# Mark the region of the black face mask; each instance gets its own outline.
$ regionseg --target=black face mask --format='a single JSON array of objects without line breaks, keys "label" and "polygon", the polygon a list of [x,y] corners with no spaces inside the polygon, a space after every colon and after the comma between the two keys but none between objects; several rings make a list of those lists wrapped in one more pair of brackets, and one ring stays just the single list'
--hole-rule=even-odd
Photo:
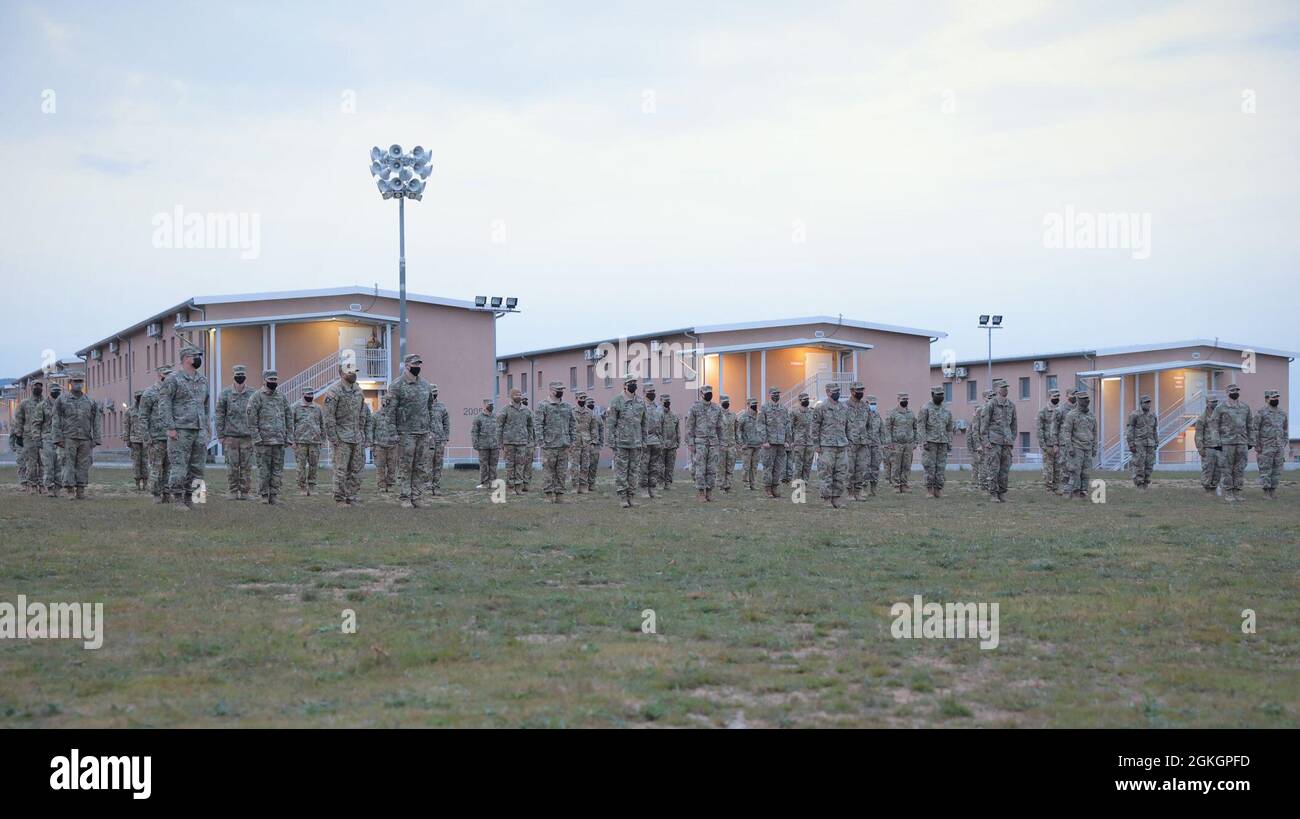
[{"label": "black face mask", "polygon": [[279,384],[275,382],[268,382],[266,385],[267,390],[270,392],[275,392]]},{"label": "black face mask", "polygon": [[935,405],[941,405],[944,399],[943,396],[932,396],[932,400]]},{"label": "black face mask", "polygon": [[666,399],[663,402],[663,407],[666,409],[670,407],[671,403],[671,402]]},{"label": "black face mask", "polygon": [[1053,398],[1050,403],[1055,406],[1059,404],[1059,398]]},{"label": "black face mask", "polygon": [[[354,371],[348,371],[343,374],[343,380],[350,384],[355,383],[358,374]],[[436,397],[436,393],[434,393],[435,399]]]},{"label": "black face mask", "polygon": [[59,396],[61,391],[58,389],[52,389],[51,393],[50,395],[52,399],[57,399]]},{"label": "black face mask", "polygon": [[864,396],[864,391],[854,391],[852,394],[854,399],[860,401]]},{"label": "black face mask", "polygon": [[701,396],[705,402],[709,402],[712,400],[713,394],[712,392],[706,392]]},{"label": "black face mask", "polygon": [[563,390],[556,390],[553,394],[556,400],[561,400],[564,394]]},{"label": "black face mask", "polygon": [[83,388],[80,384],[75,384],[71,386],[71,391],[75,394],[80,394]]},{"label": "black face mask", "polygon": [[202,364],[202,356],[193,356],[192,359],[192,366],[196,369],[201,368]]},{"label": "black face mask", "polygon": [[242,375],[238,375],[234,377],[234,381],[238,384],[244,384],[246,380],[246,376]]},{"label": "black face mask", "polygon": [[903,400],[899,402],[900,407],[905,408],[907,407],[909,402],[907,400]]},{"label": "black face mask", "polygon": [[32,392],[34,397],[39,398],[43,395],[43,388],[33,388]]},{"label": "black face mask", "polygon": [[1089,410],[1089,401],[1080,401],[1078,405],[1079,410],[1085,413]]},{"label": "black face mask", "polygon": [[1239,393],[1237,392],[1231,392],[1233,393],[1229,393],[1229,398],[1233,400],[1237,400],[1239,397]]},{"label": "black face mask", "polygon": [[631,384],[626,387],[629,394],[635,394],[637,391],[637,385]]},{"label": "black face mask", "polygon": [[494,406],[490,404],[485,406],[485,413],[489,414],[493,411],[494,407]]},{"label": "black face mask", "polygon": [[417,366],[409,367],[408,370],[411,375],[418,377],[421,371],[421,367]]},{"label": "black face mask", "polygon": [[834,391],[830,393],[830,400],[838,402],[840,398],[840,392]]},{"label": "black face mask", "polygon": [[810,403],[808,399],[801,399],[799,403],[803,407],[807,407]]},{"label": "black face mask", "polygon": [[656,397],[656,393],[653,391],[649,391],[645,393],[646,400],[653,401]]},{"label": "black face mask", "polygon": [[1275,408],[1279,406],[1279,399],[1274,398],[1269,401],[1270,406]]},{"label": "black face mask", "polygon": [[754,411],[758,410],[757,409],[757,404],[750,404],[749,406],[749,410]]},{"label": "black face mask", "polygon": [[721,408],[725,409],[729,409],[730,403],[729,401],[723,401],[725,402],[721,402]]},{"label": "black face mask", "polygon": [[314,396],[310,396],[304,395],[303,400],[304,405],[308,405],[312,404],[314,400]]}]

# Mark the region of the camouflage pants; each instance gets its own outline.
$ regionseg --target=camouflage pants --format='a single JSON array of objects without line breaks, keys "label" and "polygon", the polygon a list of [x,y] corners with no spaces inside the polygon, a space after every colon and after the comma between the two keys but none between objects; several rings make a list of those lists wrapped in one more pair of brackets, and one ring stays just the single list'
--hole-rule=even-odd
[{"label": "camouflage pants", "polygon": [[895,444],[890,482],[897,487],[905,487],[909,485],[911,469],[913,461],[913,447],[909,444]]},{"label": "camouflage pants", "polygon": [[593,444],[590,450],[590,454],[588,480],[588,489],[595,489],[598,474],[601,446]]},{"label": "camouflage pants", "polygon": [[850,442],[845,448],[846,466],[846,488],[851,493],[856,493],[860,491],[866,481],[866,475],[870,457],[870,444],[858,444]]},{"label": "camouflage pants", "polygon": [[1201,468],[1201,480],[1203,488],[1210,490],[1216,489],[1220,482],[1221,462],[1217,450],[1207,448],[1199,452]]},{"label": "camouflage pants", "polygon": [[24,455],[26,448],[19,446],[14,446],[12,450],[15,455],[17,470],[17,476],[19,485],[23,485],[27,483],[26,478],[26,463]]},{"label": "camouflage pants", "polygon": [[41,485],[44,476],[42,466],[44,451],[41,439],[30,439],[24,441],[24,445],[17,462],[24,469],[20,477],[20,483],[33,487]]},{"label": "camouflage pants", "polygon": [[[714,450],[713,455],[713,471],[715,475],[717,488],[730,489],[732,482],[737,454],[735,445],[728,445],[710,444],[709,448]],[[701,445],[697,444],[697,451]],[[713,488],[712,481],[709,488]]]},{"label": "camouflage pants", "polygon": [[506,475],[507,483],[510,488],[526,486],[526,474],[531,468],[531,447],[525,444],[521,445],[513,445],[505,444]]},{"label": "camouflage pants", "polygon": [[1074,449],[1070,449],[1065,452],[1066,482],[1065,489],[1067,493],[1082,492],[1087,492],[1090,484],[1090,470],[1092,466],[1092,454],[1086,451]]},{"label": "camouflage pants", "polygon": [[844,493],[847,474],[847,462],[846,447],[838,446],[828,446],[822,447],[818,465],[818,469],[821,480],[821,497],[826,498],[838,498]]},{"label": "camouflage pants", "polygon": [[421,497],[426,480],[424,470],[427,464],[426,446],[431,436],[425,433],[400,433],[396,450],[397,462],[397,483],[401,499],[406,500],[415,500]]},{"label": "camouflage pants", "polygon": [[1156,448],[1154,442],[1135,442],[1131,449],[1131,462],[1134,485],[1140,487],[1149,485],[1151,473],[1155,464]]},{"label": "camouflage pants", "polygon": [[759,448],[754,446],[747,445],[742,448],[742,479],[746,486],[751,489],[755,488],[755,484],[756,468],[759,461]]},{"label": "camouflage pants", "polygon": [[542,448],[543,484],[543,489],[546,494],[565,494],[565,478],[568,470],[569,454],[569,447]]},{"label": "camouflage pants", "polygon": [[1064,455],[1060,449],[1049,445],[1042,449],[1042,463],[1041,472],[1044,485],[1048,490],[1055,491],[1061,488],[1064,478]]},{"label": "camouflage pants", "polygon": [[490,489],[492,484],[497,478],[497,467],[500,455],[500,449],[493,448],[477,450],[480,469],[480,475],[479,484]]},{"label": "camouflage pants", "polygon": [[93,460],[94,442],[87,440],[65,439],[64,448],[64,486],[85,488],[88,484],[90,470]]},{"label": "camouflage pants", "polygon": [[522,473],[522,483],[525,488],[530,487],[534,472],[533,465],[537,459],[536,444],[529,444],[526,451],[527,455]]},{"label": "camouflage pants", "polygon": [[132,463],[133,479],[138,482],[144,481],[148,481],[148,463],[144,442],[129,442]]},{"label": "camouflage pants", "polygon": [[258,463],[259,483],[259,495],[264,498],[273,495],[278,496],[281,492],[283,472],[285,460],[285,444],[257,444],[256,449],[256,455]]},{"label": "camouflage pants", "polygon": [[[301,442],[295,445],[294,449],[297,477],[297,485],[300,491],[316,488],[321,446],[319,443]],[[337,450],[333,456],[335,460],[335,473],[336,479],[338,474],[337,463],[338,455]]]},{"label": "camouflage pants", "polygon": [[944,487],[946,479],[946,468],[951,444],[936,442],[927,442],[923,444],[922,461],[925,477],[925,484],[927,488],[940,489]]},{"label": "camouflage pants", "polygon": [[639,478],[640,448],[620,448],[614,448],[614,468],[615,486],[617,494],[625,494],[630,496],[636,489]]},{"label": "camouflage pants", "polygon": [[649,444],[642,448],[641,464],[639,470],[639,486],[643,488],[655,488],[662,485],[663,451],[662,446]]},{"label": "camouflage pants", "polygon": [[1260,473],[1259,481],[1262,488],[1271,490],[1277,488],[1283,469],[1283,465],[1286,453],[1286,447],[1280,447],[1273,445],[1267,445],[1257,452],[1257,461]]},{"label": "camouflage pants", "polygon": [[971,461],[972,477],[972,484],[981,489],[986,488],[985,483],[985,467],[984,465],[985,455],[981,447],[968,448],[968,453]]},{"label": "camouflage pants", "polygon": [[814,451],[812,445],[797,444],[789,448],[787,455],[787,462],[790,466],[789,470],[792,479],[800,479],[806,482],[810,481]]},{"label": "camouflage pants", "polygon": [[778,486],[784,474],[787,460],[787,452],[785,444],[770,444],[763,452],[764,487],[773,488]]},{"label": "camouflage pants", "polygon": [[382,491],[390,488],[395,484],[396,447],[376,445],[372,449],[377,476],[377,486]]},{"label": "camouflage pants", "polygon": [[[719,456],[728,452],[727,448],[712,442],[697,441],[694,445],[694,450],[691,454],[692,468],[692,473],[697,490],[710,490],[714,488],[717,481],[719,468]],[[724,488],[729,486],[728,471],[723,471]],[[723,469],[727,469],[724,464]]]},{"label": "camouflage pants", "polygon": [[661,473],[663,486],[670,486],[673,482],[678,447],[665,447],[661,449]]},{"label": "camouflage pants", "polygon": [[435,439],[431,437],[427,446],[428,452],[428,486],[432,492],[437,493],[441,491],[441,480],[445,455],[445,447],[446,441],[441,439]]},{"label": "camouflage pants", "polygon": [[233,437],[227,439],[228,443],[224,450],[227,467],[228,487],[229,492],[236,494],[251,494],[251,481],[255,454],[253,445],[250,437]]},{"label": "camouflage pants", "polygon": [[351,443],[340,441],[332,447],[333,496],[336,501],[355,500],[359,499],[361,484],[361,474],[365,464],[365,451],[364,444],[360,442]]},{"label": "camouflage pants", "polygon": [[62,485],[62,467],[64,459],[63,450],[55,446],[52,437],[47,440],[43,441],[42,447],[43,451],[42,461],[46,490],[52,490]]},{"label": "camouflage pants", "polygon": [[167,441],[167,455],[170,466],[168,492],[178,496],[189,494],[194,490],[196,483],[204,479],[206,437],[200,429],[177,429],[177,439]]},{"label": "camouflage pants", "polygon": [[866,478],[869,484],[874,487],[878,482],[880,470],[882,466],[883,454],[883,447],[878,444],[871,444],[869,447],[869,459]]},{"label": "camouflage pants", "polygon": [[569,463],[569,483],[575,490],[587,486],[587,480],[590,473],[590,466],[589,462],[591,446],[587,443],[578,441],[571,447]]},{"label": "camouflage pants", "polygon": [[891,443],[882,444],[884,462],[883,466],[885,482],[892,485],[894,482],[894,475],[897,447]]},{"label": "camouflage pants", "polygon": [[1248,446],[1244,444],[1224,444],[1220,454],[1221,460],[1221,483],[1225,491],[1240,491],[1244,484],[1244,474],[1248,459]]},{"label": "camouflage pants", "polygon": [[170,442],[166,439],[154,440],[149,443],[149,461],[152,480],[150,489],[152,494],[157,497],[169,494],[170,469],[169,446]]},{"label": "camouflage pants", "polygon": [[985,446],[986,485],[989,492],[995,496],[1006,493],[1008,487],[1009,475],[1013,454],[1013,445],[989,444]]}]

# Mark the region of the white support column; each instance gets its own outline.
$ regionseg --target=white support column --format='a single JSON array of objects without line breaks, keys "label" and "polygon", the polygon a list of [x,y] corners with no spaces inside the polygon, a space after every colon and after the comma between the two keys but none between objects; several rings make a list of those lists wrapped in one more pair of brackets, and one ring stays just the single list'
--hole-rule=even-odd
[{"label": "white support column", "polygon": [[740,397],[741,406],[747,406],[747,401],[748,397],[752,391],[752,352],[746,352],[746,372],[745,395]]},{"label": "white support column", "polygon": [[384,348],[387,355],[386,383],[391,383],[393,371],[393,353],[391,344],[392,336],[392,325],[389,323],[385,323],[385,333]]},{"label": "white support column", "polygon": [[760,389],[758,397],[761,407],[767,396],[766,379],[766,372],[767,368],[766,359],[766,351],[765,349],[760,352]]},{"label": "white support column", "polygon": [[1119,416],[1119,457],[1122,461],[1123,454],[1126,450],[1126,420],[1127,416],[1126,407],[1126,378],[1120,377]]},{"label": "white support column", "polygon": [[864,381],[859,371],[858,350],[854,349],[851,354],[852,365],[853,369],[853,380],[858,381]]},{"label": "white support column", "polygon": [[715,386],[719,397],[723,392],[723,360],[724,356],[721,354],[717,354],[717,372],[716,374],[718,383]]},{"label": "white support column", "polygon": [[[213,368],[213,388],[214,396],[210,406],[210,429],[215,436],[215,419],[216,405],[222,391],[222,359],[221,328],[217,328],[213,336],[213,349],[210,356]],[[217,455],[224,463],[224,450],[218,439],[217,450]]]},{"label": "white support column", "polygon": [[269,356],[270,360],[268,369],[276,369],[276,323],[271,323],[269,327]]},{"label": "white support column", "polygon": [[262,352],[261,370],[267,369],[268,356],[267,354],[268,342],[267,344],[268,331],[266,326],[262,326],[261,330]]},{"label": "white support column", "polygon": [[1154,383],[1153,410],[1156,416],[1156,445],[1155,459],[1156,467],[1160,465],[1161,454],[1160,449],[1160,426],[1159,422],[1160,416],[1160,372],[1153,372]]}]

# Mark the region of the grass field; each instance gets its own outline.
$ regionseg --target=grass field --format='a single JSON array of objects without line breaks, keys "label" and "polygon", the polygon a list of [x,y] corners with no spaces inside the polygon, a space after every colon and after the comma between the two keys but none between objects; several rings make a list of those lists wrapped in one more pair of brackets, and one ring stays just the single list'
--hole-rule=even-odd
[{"label": "grass field", "polygon": [[[328,496],[289,499],[282,509],[212,498],[186,516],[131,492],[127,470],[96,469],[91,500],[80,502],[19,495],[12,468],[0,469],[0,601],[103,602],[106,639],[96,652],[69,640],[0,641],[0,726],[1135,726],[1300,726],[1300,488],[1290,475],[1272,504],[1251,483],[1246,504],[1231,506],[1203,493],[1191,473],[1161,474],[1145,495],[1112,475],[1105,505],[1046,496],[1031,473],[1014,473],[1010,504],[995,505],[965,488],[968,473],[952,475],[943,501],[890,494],[837,512],[742,490],[703,506],[682,472],[667,498],[622,511],[602,471],[602,494],[546,504],[538,492],[493,506],[468,472],[447,472],[450,492],[427,509],[408,511],[375,496],[373,472],[365,475],[366,506],[338,510]],[[986,652],[972,640],[894,640],[890,607],[916,594],[928,601],[999,603],[1000,646]],[[1242,634],[1242,609],[1257,613],[1257,634]],[[642,610],[654,609],[658,634],[642,634]],[[341,633],[343,609],[356,612],[357,634]]]}]

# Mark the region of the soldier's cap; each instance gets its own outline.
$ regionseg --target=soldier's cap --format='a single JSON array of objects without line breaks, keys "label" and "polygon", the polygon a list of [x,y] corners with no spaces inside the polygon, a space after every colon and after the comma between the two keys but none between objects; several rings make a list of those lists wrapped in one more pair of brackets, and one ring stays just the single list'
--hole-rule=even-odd
[{"label": "soldier's cap", "polygon": [[647,379],[642,379],[641,383],[645,386],[649,387],[654,385],[653,379],[645,378]]},{"label": "soldier's cap", "polygon": [[278,372],[274,369],[268,369],[263,371],[263,379],[269,382],[278,382]]},{"label": "soldier's cap", "polygon": [[747,403],[753,404],[757,403],[758,399],[756,397],[750,396],[747,399]]},{"label": "soldier's cap", "polygon": [[944,390],[942,386],[938,385],[933,385],[930,389],[931,394],[934,395],[943,394]]},{"label": "soldier's cap", "polygon": [[877,399],[875,395],[869,394],[866,397],[866,401],[869,403],[876,403]]},{"label": "soldier's cap", "polygon": [[232,375],[246,375],[247,369],[245,365],[241,364],[235,364],[232,369]]},{"label": "soldier's cap", "polygon": [[730,401],[730,396],[726,394],[724,394],[720,396],[720,401],[721,401],[725,402]]},{"label": "soldier's cap", "polygon": [[991,389],[986,389],[983,394],[985,399],[992,398],[995,394],[995,390]]},{"label": "soldier's cap", "polygon": [[828,393],[834,390],[841,388],[838,382],[828,382],[825,386],[824,390]]},{"label": "soldier's cap", "polygon": [[1081,399],[1086,398],[1090,398],[1090,395],[1086,389],[1081,389],[1075,390],[1075,397]]},{"label": "soldier's cap", "polygon": [[552,390],[562,389],[566,386],[562,382],[558,381],[552,381],[548,383],[548,388]]},{"label": "soldier's cap", "polygon": [[713,391],[713,385],[705,384],[700,387],[700,391]]},{"label": "soldier's cap", "polygon": [[29,386],[43,385],[43,381],[39,379],[35,379],[30,382]]},{"label": "soldier's cap", "polygon": [[638,378],[634,376],[628,376],[624,378],[623,382],[624,386],[638,383]]},{"label": "soldier's cap", "polygon": [[174,369],[169,365],[163,365],[156,368],[157,373],[166,375],[171,373]]},{"label": "soldier's cap", "polygon": [[671,396],[669,395],[665,395],[662,400],[665,405],[667,405],[672,402],[671,401]]},{"label": "soldier's cap", "polygon": [[403,363],[407,365],[418,364],[422,364],[422,359],[420,355],[415,353],[410,353],[403,359]]},{"label": "soldier's cap", "polygon": [[1234,390],[1240,390],[1237,384],[1232,383],[1227,386],[1226,391],[1230,392]]},{"label": "soldier's cap", "polygon": [[484,397],[486,398],[481,399],[483,404],[488,404],[493,403],[493,399],[492,398],[488,398]]},{"label": "soldier's cap", "polygon": [[1220,399],[1221,395],[1218,391],[1211,391],[1207,393],[1207,400],[1214,400],[1216,401]]},{"label": "soldier's cap", "polygon": [[429,386],[431,392],[435,393],[438,392],[438,385],[435,383],[431,383]]},{"label": "soldier's cap", "polygon": [[70,375],[69,380],[71,382],[83,382],[86,380],[84,375],[78,373],[74,373]]},{"label": "soldier's cap", "polygon": [[585,391],[580,390],[575,392],[575,398],[585,398],[587,394]]},{"label": "soldier's cap", "polygon": [[778,387],[773,387],[769,389],[769,395],[780,395],[781,391]]},{"label": "soldier's cap", "polygon": [[1265,399],[1275,398],[1275,397],[1280,399],[1280,390],[1265,390],[1264,395]]},{"label": "soldier's cap", "polygon": [[133,392],[133,397],[138,398],[142,396],[143,395],[143,391],[141,390],[137,390]]},{"label": "soldier's cap", "polygon": [[863,382],[856,381],[851,384],[850,390],[864,390],[865,386]]},{"label": "soldier's cap", "polygon": [[201,351],[196,347],[192,345],[187,344],[182,347],[180,354],[183,357],[187,356],[200,355]]},{"label": "soldier's cap", "polygon": [[1058,397],[1062,394],[1059,389],[1050,389],[1049,392],[1049,397]]},{"label": "soldier's cap", "polygon": [[1139,403],[1148,403],[1152,401],[1151,395],[1144,394],[1140,396]]},{"label": "soldier's cap", "polygon": [[809,394],[805,392],[800,392],[797,397],[800,400],[808,399],[810,398]]},{"label": "soldier's cap", "polygon": [[898,400],[909,399],[909,395],[906,391],[897,393]]},{"label": "soldier's cap", "polygon": [[315,393],[314,388],[304,388],[303,392],[303,396],[307,398],[313,397]]},{"label": "soldier's cap", "polygon": [[994,379],[992,383],[995,388],[999,388],[1004,386],[1008,386],[1008,382],[1004,379],[999,377]]}]

